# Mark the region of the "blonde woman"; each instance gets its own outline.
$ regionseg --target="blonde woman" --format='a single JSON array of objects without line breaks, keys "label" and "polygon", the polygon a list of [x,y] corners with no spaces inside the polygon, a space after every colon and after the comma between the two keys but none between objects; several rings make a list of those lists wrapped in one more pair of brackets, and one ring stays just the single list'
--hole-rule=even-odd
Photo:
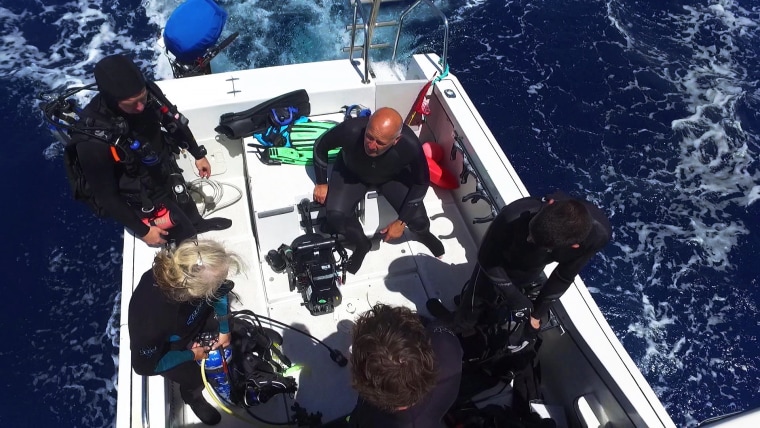
[{"label": "blonde woman", "polygon": [[[179,384],[182,399],[205,425],[216,425],[221,419],[219,412],[202,397],[203,384],[197,361],[205,358],[210,350],[230,344],[229,324],[224,316],[228,314],[228,294],[234,284],[227,279],[228,275],[241,272],[242,262],[236,254],[229,252],[219,243],[211,240],[189,240],[182,243],[174,250],[164,249],[156,255],[152,269],[144,274],[134,292],[129,305],[129,328],[132,356],[132,366],[137,374],[149,376],[159,374]],[[218,341],[212,346],[203,346],[193,340],[202,332],[215,330],[218,323]]]}]

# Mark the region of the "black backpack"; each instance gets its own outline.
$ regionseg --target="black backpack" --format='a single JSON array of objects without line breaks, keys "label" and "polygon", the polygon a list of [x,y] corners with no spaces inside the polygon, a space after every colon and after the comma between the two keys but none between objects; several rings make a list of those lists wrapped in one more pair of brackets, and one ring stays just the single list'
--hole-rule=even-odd
[{"label": "black backpack", "polygon": [[[79,159],[76,145],[82,140],[72,137],[81,132],[97,138],[91,138],[91,141],[98,141],[104,144],[111,146],[104,131],[100,136],[80,130],[82,110],[74,99],[67,99],[66,97],[85,89],[90,89],[95,85],[90,85],[82,88],[76,88],[53,101],[40,104],[45,117],[50,124],[50,129],[52,133],[64,147],[63,152],[64,167],[73,199],[85,203],[98,217],[103,217],[107,214],[103,206],[95,199],[94,194],[84,175]],[[101,126],[109,120],[102,117],[95,117],[86,120]]]},{"label": "black backpack", "polygon": [[69,142],[64,148],[63,157],[64,165],[72,195],[74,200],[85,203],[98,217],[105,217],[107,213],[103,206],[96,199],[83,173],[76,148],[76,142]]},{"label": "black backpack", "polygon": [[249,109],[241,112],[232,112],[221,115],[219,124],[214,130],[230,139],[244,138],[251,136],[256,132],[265,132],[269,126],[281,126],[287,121],[303,116],[309,116],[311,111],[308,93],[303,88],[273,98]]},{"label": "black backpack", "polygon": [[[47,95],[42,98],[47,101],[40,104],[41,109],[53,135],[59,140],[64,147],[63,157],[65,169],[73,199],[85,203],[98,217],[105,217],[107,213],[103,206],[97,201],[91,188],[86,180],[79,160],[76,146],[81,140],[74,138],[77,133],[89,136],[89,141],[96,141],[110,146],[115,162],[122,164],[128,169],[134,169],[135,157],[127,150],[113,143],[119,135],[126,135],[129,129],[125,119],[111,117],[99,107],[91,111],[80,108],[76,100],[69,97],[83,90],[94,90],[95,83],[82,87],[71,88],[58,97]],[[161,109],[162,114],[167,114],[181,123],[184,118],[169,101],[158,86],[153,81],[146,81],[147,91],[159,105],[167,108],[168,113]],[[173,133],[169,125],[164,124],[169,133]],[[186,120],[181,126],[187,126]],[[175,148],[175,153],[179,153],[179,149]]]}]

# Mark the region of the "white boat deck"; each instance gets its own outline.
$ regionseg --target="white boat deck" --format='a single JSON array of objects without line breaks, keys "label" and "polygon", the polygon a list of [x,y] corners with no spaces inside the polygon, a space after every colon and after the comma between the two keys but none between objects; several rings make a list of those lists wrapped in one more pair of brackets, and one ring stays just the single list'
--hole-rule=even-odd
[{"label": "white boat deck", "polygon": [[[449,191],[430,188],[424,201],[431,223],[431,231],[442,239],[446,253],[441,259],[434,258],[425,246],[413,240],[413,234],[407,230],[402,238],[392,243],[382,242],[377,250],[370,252],[360,270],[354,275],[348,274],[346,281],[340,288],[344,300],[332,313],[313,317],[303,305],[300,293],[290,290],[287,275],[273,272],[263,258],[268,251],[290,243],[303,233],[296,204],[305,198],[310,200],[314,184],[313,166],[264,165],[251,150],[246,150],[247,179],[259,248],[252,247],[252,231],[244,199],[232,207],[219,211],[218,215],[233,218],[233,227],[225,231],[209,233],[201,236],[220,240],[229,248],[239,253],[249,265],[246,274],[233,278],[239,302],[233,302],[233,309],[249,309],[310,333],[348,357],[352,320],[377,303],[408,306],[426,315],[425,302],[433,296],[449,301],[459,291],[471,272],[476,247]],[[357,398],[351,387],[348,368],[340,367],[331,360],[326,349],[301,334],[276,326],[271,326],[284,336],[283,352],[295,363],[306,367],[297,380],[300,387],[294,399],[309,411],[321,411],[325,422],[349,413]],[[370,236],[396,218],[394,210],[381,198],[366,199],[365,212],[374,214],[365,216],[365,229]],[[269,420],[284,421],[287,415],[282,398],[278,396],[253,410]],[[218,165],[224,165],[227,155],[219,150],[211,155],[212,171],[222,172]],[[223,175],[218,180],[239,185],[242,179]],[[225,419],[234,426],[238,420],[223,413]],[[186,414],[187,420],[193,420],[193,415]],[[289,409],[293,400],[287,399]]]},{"label": "white boat deck", "polygon": [[[340,287],[344,302],[331,314],[312,316],[302,304],[302,295],[289,290],[287,275],[274,273],[266,263],[261,264],[269,316],[285,323],[308,331],[342,352],[345,356],[349,355],[351,323],[355,317],[378,302],[412,307],[424,313],[426,300],[430,297],[451,296],[458,291],[469,275],[468,255],[476,249],[468,234],[458,235],[454,231],[463,229],[463,220],[451,203],[449,192],[437,192],[431,189],[424,202],[432,218],[431,227],[433,233],[443,238],[446,254],[439,260],[432,256],[424,246],[412,240],[409,231],[398,242],[380,244],[379,250],[370,252],[357,275],[348,274],[345,284]],[[253,183],[278,183],[287,188],[288,192],[279,191],[275,197],[269,198],[272,189],[276,190],[278,186],[264,186],[253,184],[251,190],[260,245],[260,260],[269,249],[276,249],[282,243],[289,243],[303,232],[298,227],[300,219],[295,209],[283,214],[259,218],[258,213],[296,205],[304,196],[309,199],[314,186],[312,168],[291,165],[267,166],[254,159],[255,155],[247,154],[249,173]],[[310,411],[322,411],[326,420],[348,413],[355,403],[355,395],[351,389],[347,367],[341,368],[331,361],[325,349],[296,333],[284,330],[285,341],[283,347],[289,357],[311,369],[299,379],[300,390],[295,398]],[[379,230],[396,218],[390,206],[381,203],[379,218],[374,218],[375,224],[364,224],[369,229]],[[289,205],[282,206],[282,194],[290,198]],[[382,199],[368,199],[367,205],[376,204]],[[372,211],[372,207],[365,207],[365,211]]]},{"label": "white boat deck", "polygon": [[[301,294],[290,290],[286,273],[275,274],[264,261],[264,255],[302,234],[295,205],[304,198],[311,199],[314,182],[313,167],[262,164],[246,145],[247,140],[228,140],[212,131],[222,113],[244,110],[283,93],[304,87],[310,95],[313,119],[333,118],[342,105],[360,103],[373,109],[391,105],[405,115],[422,85],[435,71],[436,57],[418,54],[402,78],[389,69],[368,84],[361,84],[357,67],[344,60],[229,73],[159,82],[166,95],[188,116],[197,139],[208,148],[214,180],[241,188],[243,200],[212,215],[231,218],[234,224],[228,230],[204,234],[201,238],[217,239],[242,256],[248,265],[245,273],[232,278],[241,301],[233,303],[233,309],[245,308],[309,332],[349,357],[351,320],[378,302],[408,306],[425,315],[425,300],[437,296],[449,305],[470,274],[478,243],[488,224],[473,224],[471,219],[489,214],[487,203],[462,203],[461,197],[475,190],[474,179],[453,192],[430,188],[424,201],[430,218],[432,232],[441,238],[447,253],[438,260],[408,232],[397,242],[381,244],[378,250],[369,253],[361,269],[340,287],[344,299],[334,313],[312,317],[302,303]],[[591,414],[601,422],[610,421],[619,426],[673,426],[667,414],[606,323],[580,280],[561,298],[572,305],[557,304],[558,312],[570,334],[560,335],[558,330],[546,331],[541,360],[549,376],[544,376],[545,395],[571,415],[580,399],[591,403]],[[437,84],[426,126],[415,129],[424,141],[439,141],[448,156],[456,136],[471,154],[499,207],[528,193],[456,78],[451,75]],[[151,426],[163,426],[171,420],[174,426],[195,426],[200,423],[160,375],[148,378],[148,397],[143,397],[142,378],[131,370],[126,306],[141,274],[150,269],[155,250],[126,234],[124,254],[120,364],[117,428],[144,426],[142,404],[145,399]],[[330,358],[326,349],[296,332],[275,327],[284,337],[283,351],[292,361],[308,368],[299,375],[296,401],[309,412],[321,412],[323,422],[349,413],[356,401],[347,367],[339,367]],[[364,220],[365,232],[370,236],[397,217],[382,197],[366,200]],[[292,400],[279,396],[253,410],[255,414],[274,422],[285,422]],[[454,161],[447,157],[441,165],[458,175],[462,167],[461,154]],[[223,413],[223,427],[250,426],[248,422]],[[179,160],[189,181],[194,178],[191,158]],[[223,202],[236,196],[226,186]],[[233,408],[239,414],[246,416],[242,408]]]}]

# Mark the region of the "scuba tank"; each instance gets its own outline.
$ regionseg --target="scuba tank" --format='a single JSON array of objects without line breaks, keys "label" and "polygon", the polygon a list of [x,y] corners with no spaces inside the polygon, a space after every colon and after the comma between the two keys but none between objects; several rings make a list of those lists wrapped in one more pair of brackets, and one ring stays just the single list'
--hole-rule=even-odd
[{"label": "scuba tank", "polygon": [[[225,402],[230,402],[230,393],[231,387],[226,367],[230,361],[232,356],[232,352],[230,347],[220,348],[210,351],[205,363],[205,372],[208,383],[213,387],[218,396],[222,398]],[[223,353],[224,358],[221,357]]]}]

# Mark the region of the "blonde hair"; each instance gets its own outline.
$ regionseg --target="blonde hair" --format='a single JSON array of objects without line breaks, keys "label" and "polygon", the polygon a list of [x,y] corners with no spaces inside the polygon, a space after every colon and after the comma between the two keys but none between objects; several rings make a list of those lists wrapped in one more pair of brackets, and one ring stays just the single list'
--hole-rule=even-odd
[{"label": "blonde hair", "polygon": [[186,240],[175,249],[163,249],[155,256],[153,264],[153,275],[158,287],[172,299],[181,302],[186,302],[199,299],[212,300],[215,296],[215,292],[230,273],[237,274],[243,269],[243,262],[237,254],[228,251],[218,242],[211,240]]}]

